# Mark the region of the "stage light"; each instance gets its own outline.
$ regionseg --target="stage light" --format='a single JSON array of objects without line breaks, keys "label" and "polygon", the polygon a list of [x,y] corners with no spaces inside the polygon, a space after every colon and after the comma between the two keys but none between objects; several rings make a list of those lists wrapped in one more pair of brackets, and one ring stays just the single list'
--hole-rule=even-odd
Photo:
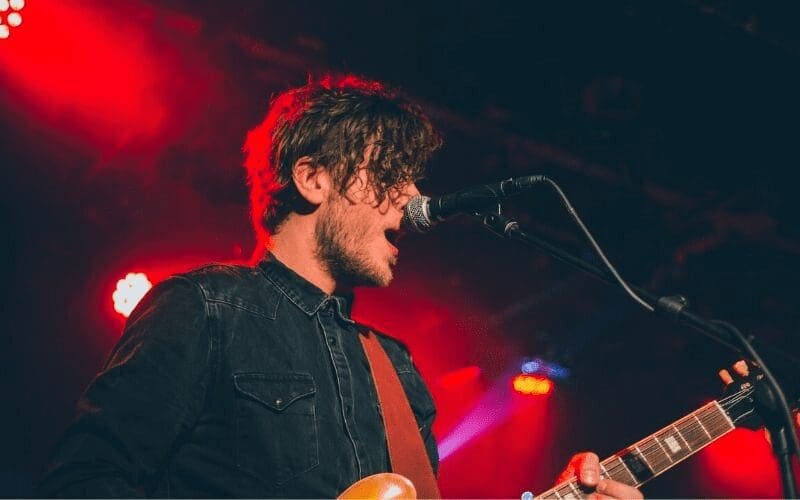
[{"label": "stage light", "polygon": [[127,318],[138,303],[152,287],[152,284],[144,273],[128,273],[124,279],[120,279],[117,283],[117,287],[112,296],[115,311]]},{"label": "stage light", "polygon": [[516,392],[527,395],[545,395],[551,393],[553,389],[553,383],[549,379],[525,374],[519,374],[512,381],[512,387]]},{"label": "stage light", "polygon": [[3,0],[6,4],[10,5],[11,8],[18,11],[22,9],[25,5],[25,1],[23,0]]},{"label": "stage light", "polygon": [[538,358],[524,360],[520,367],[520,372],[527,374],[538,374],[543,375],[549,378],[563,379],[568,377],[570,373],[569,369],[553,362],[549,362]]},{"label": "stage light", "polygon": [[482,370],[476,366],[469,366],[449,372],[439,378],[438,383],[440,387],[450,390],[454,390],[464,386],[466,384],[473,382],[479,378]]},{"label": "stage light", "polygon": [[8,14],[7,19],[7,23],[12,27],[17,27],[22,24],[22,19],[21,15],[17,12],[13,12]]},{"label": "stage light", "polygon": [[9,37],[10,33],[9,27],[7,25],[1,24],[0,25],[0,39],[5,39]]},{"label": "stage light", "polygon": [[10,6],[10,2],[7,0],[0,0],[0,12],[4,12],[8,10]]}]

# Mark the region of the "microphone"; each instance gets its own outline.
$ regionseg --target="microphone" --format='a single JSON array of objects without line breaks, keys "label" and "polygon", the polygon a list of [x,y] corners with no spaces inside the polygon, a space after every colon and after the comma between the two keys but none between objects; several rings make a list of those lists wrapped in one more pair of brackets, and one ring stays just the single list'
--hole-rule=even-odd
[{"label": "microphone", "polygon": [[455,215],[467,213],[474,214],[498,204],[500,200],[527,190],[537,183],[545,179],[544,175],[533,175],[522,177],[512,178],[495,183],[475,186],[461,190],[457,192],[432,198],[424,195],[415,196],[408,201],[404,209],[402,223],[405,228],[417,232],[423,233],[429,231],[438,222]]}]

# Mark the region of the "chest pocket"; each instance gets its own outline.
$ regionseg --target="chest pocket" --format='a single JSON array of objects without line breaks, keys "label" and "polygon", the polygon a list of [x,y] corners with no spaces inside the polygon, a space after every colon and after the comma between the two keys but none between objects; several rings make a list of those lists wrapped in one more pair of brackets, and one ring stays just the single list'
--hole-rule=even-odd
[{"label": "chest pocket", "polygon": [[315,400],[316,389],[312,375],[305,373],[236,373],[233,377],[236,400],[236,459],[237,467],[256,476],[269,487],[278,486],[317,466],[319,461]]}]

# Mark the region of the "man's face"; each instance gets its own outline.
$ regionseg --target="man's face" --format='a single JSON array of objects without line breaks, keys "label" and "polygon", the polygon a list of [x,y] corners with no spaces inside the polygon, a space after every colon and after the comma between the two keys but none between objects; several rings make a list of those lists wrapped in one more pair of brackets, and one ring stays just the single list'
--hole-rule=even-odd
[{"label": "man's face", "polygon": [[381,203],[377,203],[374,190],[368,181],[366,168],[360,168],[355,181],[343,196],[336,192],[332,193],[327,202],[320,207],[321,211],[315,230],[318,258],[338,284],[346,287],[361,286],[387,286],[393,278],[392,267],[396,264],[399,251],[391,241],[400,229],[400,223],[404,207],[408,200],[419,193],[413,182],[393,189]]}]

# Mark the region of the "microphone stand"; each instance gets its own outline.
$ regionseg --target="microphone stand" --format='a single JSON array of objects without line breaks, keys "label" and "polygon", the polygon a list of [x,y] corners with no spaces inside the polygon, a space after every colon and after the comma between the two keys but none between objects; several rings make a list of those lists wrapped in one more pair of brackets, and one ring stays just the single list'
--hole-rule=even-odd
[{"label": "microphone stand", "polygon": [[[639,287],[631,284],[630,288],[654,306],[655,312],[677,323],[689,326],[726,348],[756,362],[765,375],[765,390],[756,399],[771,435],[772,447],[779,464],[785,498],[797,498],[797,488],[791,465],[791,457],[794,452],[799,452],[790,408],[782,390],[757,352],[762,352],[770,359],[770,363],[780,367],[787,373],[800,369],[800,360],[771,346],[758,343],[758,351],[753,347],[757,340],[751,335],[746,337],[733,326],[725,322],[705,319],[688,311],[688,300],[682,296],[658,297]],[[516,240],[537,248],[556,259],[610,284],[618,285],[612,273],[543,240],[521,229],[518,223],[499,213],[476,214],[488,229],[502,237]]]}]

